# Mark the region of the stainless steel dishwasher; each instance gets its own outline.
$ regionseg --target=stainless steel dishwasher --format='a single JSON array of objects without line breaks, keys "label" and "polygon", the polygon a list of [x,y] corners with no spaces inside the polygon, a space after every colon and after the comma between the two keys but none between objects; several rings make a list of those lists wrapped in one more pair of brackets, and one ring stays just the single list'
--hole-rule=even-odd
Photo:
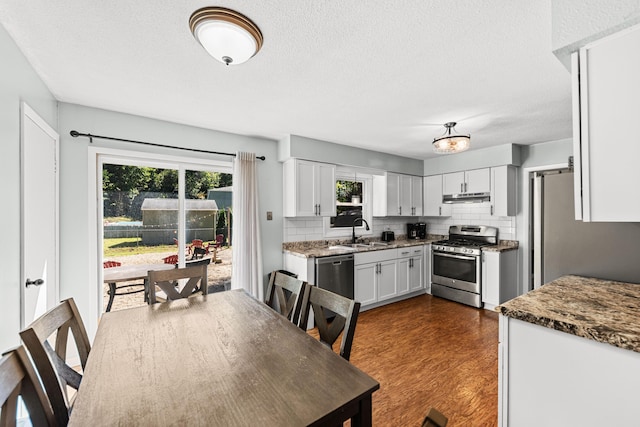
[{"label": "stainless steel dishwasher", "polygon": [[354,300],[354,258],[353,254],[332,256],[315,258],[315,284],[319,287],[349,298]]}]

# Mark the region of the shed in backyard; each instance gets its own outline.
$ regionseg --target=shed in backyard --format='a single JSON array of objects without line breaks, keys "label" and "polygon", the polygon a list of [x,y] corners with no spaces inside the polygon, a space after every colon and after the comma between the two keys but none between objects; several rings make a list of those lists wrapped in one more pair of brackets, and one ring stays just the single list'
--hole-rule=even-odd
[{"label": "shed in backyard", "polygon": [[[147,245],[168,244],[173,244],[173,239],[177,238],[178,224],[178,199],[158,198],[146,198],[141,205],[143,227],[142,234],[142,243]],[[215,235],[218,207],[215,200],[187,199],[185,203],[186,215],[186,241],[190,242],[194,239],[200,239],[204,241],[215,241]]]}]

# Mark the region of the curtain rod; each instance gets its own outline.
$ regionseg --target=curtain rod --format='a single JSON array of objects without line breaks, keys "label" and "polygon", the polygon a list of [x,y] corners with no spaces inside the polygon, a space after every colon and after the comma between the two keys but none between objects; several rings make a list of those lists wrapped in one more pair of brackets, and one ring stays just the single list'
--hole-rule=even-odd
[{"label": "curtain rod", "polygon": [[[88,134],[89,133],[81,133],[74,130],[70,130],[70,135],[75,138],[80,136],[89,138],[91,143],[93,142],[93,138],[97,138],[101,139],[110,140],[133,143],[152,146],[166,148],[171,148],[181,150],[211,154],[223,155],[236,157],[236,154],[232,153],[220,152],[197,149],[166,145],[148,142],[124,139],[120,138]],[[266,157],[264,156],[256,156],[257,159],[265,161]]]}]

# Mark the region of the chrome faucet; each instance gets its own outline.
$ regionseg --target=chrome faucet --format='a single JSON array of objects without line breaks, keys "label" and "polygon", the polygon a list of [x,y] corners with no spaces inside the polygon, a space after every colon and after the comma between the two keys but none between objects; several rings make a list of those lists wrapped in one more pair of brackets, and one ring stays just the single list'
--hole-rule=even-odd
[{"label": "chrome faucet", "polygon": [[352,244],[355,244],[357,239],[356,240],[355,230],[356,222],[361,221],[365,224],[366,230],[369,231],[370,229],[369,225],[365,219],[361,217],[357,217],[353,222],[352,227]]}]

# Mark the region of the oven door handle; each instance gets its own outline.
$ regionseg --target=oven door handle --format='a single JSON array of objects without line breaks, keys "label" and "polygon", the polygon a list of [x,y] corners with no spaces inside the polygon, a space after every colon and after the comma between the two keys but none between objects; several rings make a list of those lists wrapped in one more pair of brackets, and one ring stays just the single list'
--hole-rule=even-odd
[{"label": "oven door handle", "polygon": [[451,258],[466,260],[476,260],[477,256],[454,255],[445,253],[437,252],[433,252],[433,256],[440,256],[444,257]]}]

